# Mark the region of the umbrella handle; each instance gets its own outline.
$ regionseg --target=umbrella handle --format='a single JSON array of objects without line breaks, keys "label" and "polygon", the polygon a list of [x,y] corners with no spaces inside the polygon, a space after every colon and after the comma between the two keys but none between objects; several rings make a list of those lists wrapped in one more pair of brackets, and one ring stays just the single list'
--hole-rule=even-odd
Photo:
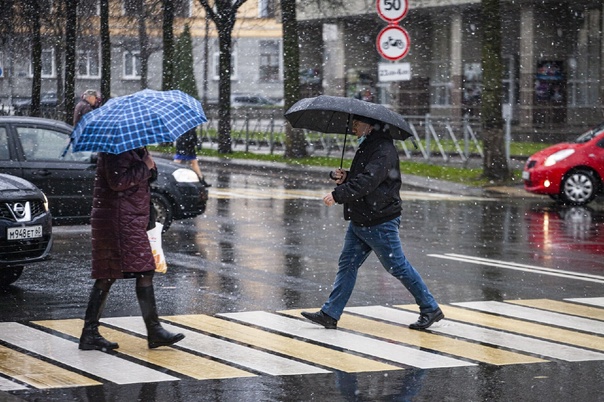
[{"label": "umbrella handle", "polygon": [[61,155],[61,159],[63,159],[66,155],[69,149],[72,144],[73,140],[73,138],[70,138],[70,140],[66,147],[62,153]]}]

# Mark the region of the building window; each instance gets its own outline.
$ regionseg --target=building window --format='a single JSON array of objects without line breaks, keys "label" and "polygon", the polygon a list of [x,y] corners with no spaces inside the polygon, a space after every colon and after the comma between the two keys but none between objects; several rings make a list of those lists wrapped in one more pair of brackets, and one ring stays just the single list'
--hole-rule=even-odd
[{"label": "building window", "polygon": [[586,11],[582,25],[575,35],[573,54],[566,62],[568,74],[567,83],[567,102],[568,106],[597,106],[599,103],[599,91],[600,83],[598,78],[601,76],[601,46],[599,38],[601,38],[601,33],[599,11]]},{"label": "building window", "polygon": [[259,9],[258,17],[261,18],[274,18],[275,16],[275,0],[258,0],[258,11]]},{"label": "building window", "polygon": [[278,41],[260,41],[260,53],[259,82],[278,82],[280,79],[280,62],[279,58],[280,52],[280,46]]},{"label": "building window", "polygon": [[[43,49],[41,57],[42,70],[41,75],[44,78],[55,78],[56,74],[56,71],[54,55],[54,49]],[[29,71],[29,77],[33,76],[33,66],[30,62]]]},{"label": "building window", "polygon": [[136,4],[140,3],[140,0],[124,0],[123,3],[123,14],[124,16],[133,17],[137,17],[138,15],[138,5]]},{"label": "building window", "polygon": [[174,16],[176,17],[183,18],[187,18],[191,16],[191,0],[175,0],[173,4],[174,6]]},{"label": "building window", "polygon": [[100,0],[80,0],[78,7],[78,14],[84,16],[96,16],[100,15]]},{"label": "building window", "polygon": [[451,86],[450,75],[450,65],[448,61],[432,61],[432,73],[430,82],[431,98],[431,106],[447,106],[451,104],[451,95],[450,90]]},{"label": "building window", "polygon": [[79,78],[96,78],[100,77],[100,57],[98,47],[99,46],[95,45],[91,49],[85,50],[79,50],[77,56],[77,73]]},{"label": "building window", "polygon": [[0,78],[3,78],[4,76],[4,57],[3,52],[0,51]]},{"label": "building window", "polygon": [[140,51],[126,51],[123,55],[123,79],[141,79],[140,64]]},{"label": "building window", "polygon": [[[231,54],[231,80],[237,79],[237,69],[236,67],[237,63],[237,59],[236,52],[234,49]],[[214,71],[213,78],[215,80],[219,80],[219,52],[215,52],[213,55],[213,73]]]}]

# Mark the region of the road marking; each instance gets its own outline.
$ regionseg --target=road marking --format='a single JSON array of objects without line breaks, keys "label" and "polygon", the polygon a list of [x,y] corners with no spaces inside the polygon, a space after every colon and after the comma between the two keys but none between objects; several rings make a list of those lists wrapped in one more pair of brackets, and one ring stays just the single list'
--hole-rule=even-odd
[{"label": "road marking", "polygon": [[[324,196],[332,190],[332,188],[318,189],[309,189],[257,188],[215,188],[213,187],[209,193],[209,198],[224,199],[254,199],[258,200],[267,199],[291,199],[322,200]],[[400,191],[401,199],[411,201],[457,201],[461,202],[466,201],[491,201],[495,199],[491,198],[476,197],[442,193],[413,191]]]},{"label": "road marking", "polygon": [[[0,345],[0,373],[38,389],[45,389],[97,385],[101,385],[101,383],[81,375],[51,364],[41,360],[13,350]],[[12,389],[26,389],[27,387],[13,383],[17,388]],[[9,384],[0,385],[0,389],[4,389]]]},{"label": "road marking", "polygon": [[604,276],[587,274],[554,269],[522,264],[512,263],[504,261],[476,257],[451,253],[445,254],[428,254],[428,256],[438,258],[470,263],[507,269],[534,273],[585,281],[596,283],[604,283]]},{"label": "road marking", "polygon": [[575,317],[553,312],[544,311],[532,308],[512,305],[494,301],[479,301],[475,302],[470,302],[452,303],[455,305],[471,309],[479,310],[485,312],[513,317],[560,327],[568,328],[581,331],[592,332],[597,334],[604,335],[604,322],[579,317]]},{"label": "road marking", "polygon": [[165,374],[100,351],[84,351],[78,350],[77,343],[13,322],[0,323],[0,340],[76,369],[118,384],[126,384],[171,381],[179,380],[179,378]]},{"label": "road marking", "polygon": [[[498,346],[566,361],[577,361],[604,360],[604,354],[568,346],[503,332],[451,321],[445,319],[437,324],[430,327],[430,331],[455,337],[459,337],[475,341]],[[352,312],[404,325],[408,325],[417,319],[417,313],[379,306],[360,307],[348,309]],[[417,306],[412,307],[417,311]],[[412,306],[400,306],[410,308]]]},{"label": "road marking", "polygon": [[[273,313],[258,311],[221,314],[217,316],[189,315],[162,317],[166,330],[185,333],[186,338],[174,346],[150,350],[146,343],[146,329],[141,317],[117,317],[104,319],[101,331],[107,338],[120,343],[120,348],[114,352],[79,351],[75,340],[66,339],[64,334],[78,338],[82,324],[82,319],[32,321],[31,325],[44,326],[50,333],[19,323],[0,323],[0,391],[16,391],[91,386],[109,382],[126,384],[181,380],[216,380],[263,375],[300,375],[332,372],[382,372],[402,370],[406,367],[434,368],[474,366],[478,363],[497,366],[515,364],[537,364],[552,359],[568,361],[604,361],[604,344],[601,333],[604,310],[602,298],[572,298],[565,301],[543,300],[517,300],[502,302],[480,301],[440,305],[447,317],[426,331],[412,331],[406,327],[417,318],[417,305],[348,307],[338,323],[339,330],[327,330],[302,318],[298,309]],[[168,375],[161,370],[170,370]]]},{"label": "road marking", "polygon": [[218,315],[234,320],[263,327],[267,329],[306,339],[326,345],[376,357],[392,362],[425,369],[432,368],[475,366],[476,364],[407,347],[355,334],[334,330],[327,330],[314,324],[261,311],[253,312],[231,313]]},{"label": "road marking", "polygon": [[[272,375],[289,375],[312,374],[329,373],[329,371],[306,364],[233,343],[172,325],[163,323],[165,329],[172,332],[179,332],[185,334],[185,338],[178,343],[178,347],[184,349],[199,353],[216,358],[259,372]],[[118,317],[102,320],[112,325],[140,334],[146,335],[146,328],[141,317]]]},{"label": "road marking", "polygon": [[[351,330],[376,337],[420,347],[424,350],[431,350],[479,362],[497,365],[503,365],[529,363],[543,363],[545,360],[511,352],[462,340],[455,339],[436,335],[429,332],[413,330],[399,325],[388,324],[348,314],[344,314],[338,322],[338,328]],[[295,317],[300,317],[301,310],[290,310],[280,312]]]},{"label": "road marking", "polygon": [[[118,354],[126,355],[162,367],[198,380],[246,377],[254,376],[254,374],[217,362],[169,347],[168,348],[148,349],[146,339],[105,327],[101,327],[101,333],[108,339],[119,344]],[[69,320],[45,321],[36,321],[33,323],[79,338],[84,321],[80,319],[71,319]]]},{"label": "road marking", "polygon": [[535,299],[531,300],[510,300],[506,302],[509,303],[546,310],[553,311],[560,313],[598,320],[604,320],[604,310],[594,307],[584,306],[552,300],[542,299]]},{"label": "road marking", "polygon": [[373,360],[323,347],[265,331],[229,321],[205,315],[182,315],[178,316],[162,317],[167,320],[181,325],[217,335],[239,342],[282,354],[330,368],[350,373],[359,372],[366,372],[400,370],[400,367],[390,365]]},{"label": "road marking", "polygon": [[596,297],[592,298],[569,298],[564,300],[566,300],[578,303],[586,304],[604,308],[604,297]]}]

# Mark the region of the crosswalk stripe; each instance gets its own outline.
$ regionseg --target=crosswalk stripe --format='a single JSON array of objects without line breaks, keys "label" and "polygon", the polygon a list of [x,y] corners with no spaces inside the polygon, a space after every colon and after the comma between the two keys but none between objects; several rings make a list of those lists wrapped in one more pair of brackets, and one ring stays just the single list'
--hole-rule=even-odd
[{"label": "crosswalk stripe", "polygon": [[493,301],[477,301],[475,302],[469,302],[451,303],[454,305],[477,310],[494,314],[498,314],[531,321],[577,330],[596,333],[604,336],[604,322],[578,317],[569,316],[558,313],[545,311],[532,308],[512,305],[505,303]]},{"label": "crosswalk stripe", "polygon": [[[604,344],[601,337],[597,335],[583,333],[560,328],[554,328],[550,326],[484,313],[479,312],[475,310],[469,310],[457,307],[440,305],[447,318],[480,326],[488,327],[504,331],[521,334],[538,338],[604,352]],[[407,306],[394,306],[397,307],[412,310],[418,307],[409,305]]]},{"label": "crosswalk stripe", "polygon": [[[0,392],[16,391],[17,391],[32,389],[27,386],[10,380],[2,377],[0,377]],[[3,395],[0,393],[0,400],[4,400],[2,398]]]},{"label": "crosswalk stripe", "polygon": [[[250,373],[221,363],[172,348],[148,349],[146,339],[131,335],[103,326],[99,331],[108,339],[119,344],[118,354],[127,355],[170,370],[200,380],[234,378],[255,376]],[[78,338],[84,321],[80,319],[71,319],[67,320],[47,321],[35,321],[34,323]]]},{"label": "crosswalk stripe", "polygon": [[[499,331],[447,320],[443,320],[437,325],[430,326],[430,331],[464,338],[488,344],[495,345],[515,350],[539,355],[565,361],[579,361],[604,360],[604,354],[575,347],[542,340],[516,334]],[[377,306],[379,307],[366,309],[363,307],[355,309],[355,313],[369,315],[389,321],[405,324],[412,323],[416,313]],[[394,306],[405,309],[418,308],[415,306]],[[448,313],[445,309],[445,318]]]},{"label": "crosswalk stripe", "polygon": [[220,316],[266,328],[275,331],[291,335],[334,347],[342,348],[347,350],[372,356],[389,361],[424,369],[431,368],[475,366],[476,364],[419,350],[409,347],[341,331],[333,330],[325,330],[317,325],[300,320],[260,311],[249,312],[220,314]]},{"label": "crosswalk stripe", "polygon": [[[256,371],[271,375],[291,375],[308,374],[329,373],[329,371],[306,364],[230,342],[169,324],[162,324],[167,331],[183,333],[186,337],[178,343],[178,347],[216,358]],[[146,328],[141,317],[117,317],[104,319],[108,324],[140,334],[146,334]]]},{"label": "crosswalk stripe", "polygon": [[[13,350],[4,346],[0,346],[0,373],[39,389],[58,388],[81,386],[102,385],[99,382],[44,361]],[[0,390],[2,386],[0,383]]]},{"label": "crosswalk stripe", "polygon": [[271,333],[248,326],[206,315],[180,315],[176,316],[162,317],[167,320],[184,326],[211,333],[239,342],[255,346],[334,369],[349,373],[398,370],[402,368],[358,356],[323,347],[287,337]]},{"label": "crosswalk stripe", "polygon": [[3,341],[84,372],[118,384],[125,384],[170,381],[180,380],[177,378],[100,351],[79,351],[76,343],[14,322],[0,323],[0,339]]},{"label": "crosswalk stripe", "polygon": [[[461,340],[435,335],[428,332],[413,330],[402,326],[383,323],[368,319],[355,316],[345,313],[338,322],[338,328],[348,329],[377,337],[384,338],[411,345],[448,354],[454,356],[489,364],[498,365],[529,363],[541,363],[545,360],[512,352]],[[302,310],[290,310],[281,312],[298,318]]]},{"label": "crosswalk stripe", "polygon": [[542,299],[532,299],[528,300],[510,300],[505,302],[523,306],[536,308],[546,310],[593,319],[600,320],[604,320],[604,309],[594,307],[584,306],[552,300]]},{"label": "crosswalk stripe", "polygon": [[585,304],[604,308],[604,297],[595,297],[591,298],[570,298],[564,300]]}]

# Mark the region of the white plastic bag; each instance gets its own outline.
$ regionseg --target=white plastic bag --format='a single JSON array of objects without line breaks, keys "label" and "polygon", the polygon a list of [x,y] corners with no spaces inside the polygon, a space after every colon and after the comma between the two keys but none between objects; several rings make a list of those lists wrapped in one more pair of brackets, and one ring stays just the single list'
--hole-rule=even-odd
[{"label": "white plastic bag", "polygon": [[156,269],[155,270],[156,272],[165,273],[167,272],[167,265],[162,247],[162,241],[161,236],[163,228],[163,224],[156,222],[155,228],[147,231],[148,236],[155,262]]}]

